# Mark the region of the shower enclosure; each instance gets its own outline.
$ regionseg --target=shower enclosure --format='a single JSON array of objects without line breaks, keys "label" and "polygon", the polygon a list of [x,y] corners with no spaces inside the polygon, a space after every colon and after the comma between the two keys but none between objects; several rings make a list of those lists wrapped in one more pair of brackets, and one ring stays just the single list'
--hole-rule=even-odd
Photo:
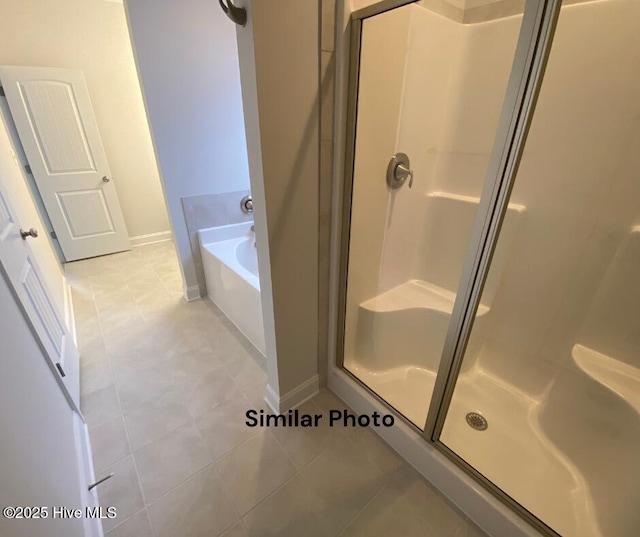
[{"label": "shower enclosure", "polygon": [[558,0],[423,2],[386,1],[352,14],[349,102],[341,239],[338,356],[339,365],[437,448],[545,534],[586,537],[633,537],[640,533],[640,300],[640,63],[640,0],[571,1],[562,6]]}]

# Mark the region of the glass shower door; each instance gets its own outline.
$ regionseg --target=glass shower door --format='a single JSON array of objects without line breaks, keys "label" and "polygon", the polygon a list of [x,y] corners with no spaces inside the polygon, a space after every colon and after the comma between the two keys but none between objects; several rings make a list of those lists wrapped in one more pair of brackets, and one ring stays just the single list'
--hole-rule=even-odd
[{"label": "glass shower door", "polygon": [[[423,428],[478,207],[522,20],[521,14],[503,18],[500,23],[474,14],[437,13],[419,2],[365,18],[361,27],[356,101],[353,179],[350,194],[351,205],[343,350],[343,368],[418,427]],[[509,207],[504,237],[515,234],[525,210],[518,204]],[[491,288],[479,313],[478,326],[493,300]],[[506,256],[493,260],[496,267],[506,264]]]},{"label": "glass shower door", "polygon": [[571,3],[562,7],[542,86],[509,203],[522,212],[514,231],[509,229],[508,212],[499,236],[464,358],[438,441],[557,533],[567,537],[634,537],[640,534],[640,312],[640,31],[640,2],[634,0]]}]

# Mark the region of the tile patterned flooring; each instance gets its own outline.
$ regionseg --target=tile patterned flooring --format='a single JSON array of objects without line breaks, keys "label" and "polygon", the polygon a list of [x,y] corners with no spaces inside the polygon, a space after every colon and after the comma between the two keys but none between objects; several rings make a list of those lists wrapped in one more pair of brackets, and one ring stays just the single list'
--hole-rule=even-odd
[{"label": "tile patterned flooring", "polygon": [[[315,429],[247,428],[243,421],[247,408],[263,408],[266,379],[264,359],[208,299],[187,303],[182,299],[180,274],[172,242],[137,247],[129,252],[66,264],[66,270],[72,285],[81,361],[81,407],[89,426],[97,477],[113,472],[115,476],[99,488],[102,506],[117,506],[117,519],[104,521],[107,537],[324,537],[427,536],[480,537],[484,535],[368,429]],[[315,413],[345,406],[327,390],[301,406],[303,411]]]}]

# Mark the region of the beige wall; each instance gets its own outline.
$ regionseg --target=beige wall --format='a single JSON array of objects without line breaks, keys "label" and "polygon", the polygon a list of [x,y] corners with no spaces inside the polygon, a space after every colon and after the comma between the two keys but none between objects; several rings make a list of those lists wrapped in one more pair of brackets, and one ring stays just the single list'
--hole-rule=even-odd
[{"label": "beige wall", "polygon": [[2,3],[0,15],[0,64],[83,69],[129,234],[133,237],[170,230],[133,58],[123,5],[102,0],[10,0]]},{"label": "beige wall", "polygon": [[318,350],[320,385],[325,386],[327,382],[327,355],[329,351],[329,333],[330,317],[329,308],[331,213],[334,154],[334,102],[336,61],[335,50],[336,4],[335,0],[321,0],[320,59],[320,117],[320,161],[318,215],[319,219],[318,260]]},{"label": "beige wall", "polygon": [[318,185],[319,163],[319,4],[311,0],[254,0],[248,4],[250,21],[246,28],[237,29],[248,148],[258,247],[269,382],[272,403],[285,408],[298,389],[315,389],[318,371]]}]

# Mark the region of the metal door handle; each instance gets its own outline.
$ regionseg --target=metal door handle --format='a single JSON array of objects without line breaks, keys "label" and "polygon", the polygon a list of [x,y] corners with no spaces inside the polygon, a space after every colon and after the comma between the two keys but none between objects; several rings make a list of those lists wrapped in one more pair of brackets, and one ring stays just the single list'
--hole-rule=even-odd
[{"label": "metal door handle", "polygon": [[23,240],[25,240],[29,237],[37,238],[38,237],[38,233],[36,229],[32,228],[27,231],[20,229],[20,234]]},{"label": "metal door handle", "polygon": [[109,182],[110,182],[110,178],[107,176],[103,176],[102,179],[102,181],[106,183]]}]

